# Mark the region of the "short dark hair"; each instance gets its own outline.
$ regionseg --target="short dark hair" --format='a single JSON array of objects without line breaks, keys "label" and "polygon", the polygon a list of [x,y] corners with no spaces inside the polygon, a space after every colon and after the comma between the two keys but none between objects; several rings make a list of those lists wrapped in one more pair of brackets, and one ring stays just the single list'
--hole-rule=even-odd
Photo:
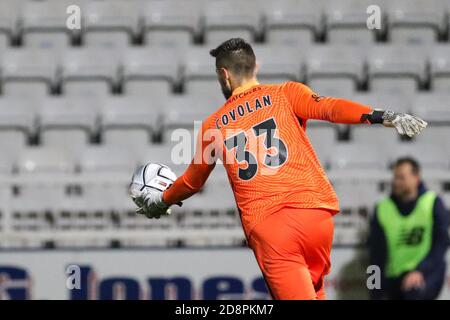
[{"label": "short dark hair", "polygon": [[401,165],[406,164],[410,164],[412,169],[412,172],[417,175],[419,174],[421,169],[418,161],[415,159],[411,157],[402,157],[398,159],[397,159],[393,166],[393,168],[395,168]]},{"label": "short dark hair", "polygon": [[252,76],[256,65],[256,58],[251,45],[241,38],[233,38],[224,42],[215,49],[210,50],[210,55],[216,58],[216,69],[225,68],[229,70],[237,76],[246,77]]}]

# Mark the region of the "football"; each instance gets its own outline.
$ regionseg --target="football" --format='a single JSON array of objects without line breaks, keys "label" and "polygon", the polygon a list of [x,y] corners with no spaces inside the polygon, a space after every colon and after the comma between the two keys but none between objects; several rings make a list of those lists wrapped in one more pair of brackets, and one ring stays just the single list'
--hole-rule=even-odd
[{"label": "football", "polygon": [[139,167],[135,170],[133,174],[132,179],[129,190],[133,199],[143,194],[145,194],[146,188],[156,189],[162,192],[166,190],[177,178],[174,172],[168,167],[162,164],[154,163],[148,163],[144,165]]}]

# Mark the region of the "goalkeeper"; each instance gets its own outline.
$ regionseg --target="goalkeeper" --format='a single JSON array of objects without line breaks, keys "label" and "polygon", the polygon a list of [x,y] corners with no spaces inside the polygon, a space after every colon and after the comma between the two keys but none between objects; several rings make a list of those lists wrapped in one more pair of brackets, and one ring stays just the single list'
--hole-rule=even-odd
[{"label": "goalkeeper", "polygon": [[319,96],[302,83],[290,82],[274,85],[260,84],[256,77],[257,68],[255,56],[251,46],[242,39],[230,39],[209,53],[216,59],[216,70],[222,91],[227,101],[213,114],[204,121],[198,137],[196,154],[185,173],[174,182],[166,191],[150,190],[139,195],[136,202],[140,205],[140,212],[151,218],[157,218],[168,213],[169,207],[192,196],[201,189],[215,165],[217,159],[221,159],[226,169],[235,198],[249,246],[253,251],[273,299],[325,299],[324,278],[330,271],[330,254],[333,236],[333,215],[339,212],[338,199],[309,141],[307,134],[307,121],[312,118],[336,123],[378,125],[395,128],[401,135],[415,136],[427,126],[426,122],[414,116],[387,110],[381,110],[343,99]]}]

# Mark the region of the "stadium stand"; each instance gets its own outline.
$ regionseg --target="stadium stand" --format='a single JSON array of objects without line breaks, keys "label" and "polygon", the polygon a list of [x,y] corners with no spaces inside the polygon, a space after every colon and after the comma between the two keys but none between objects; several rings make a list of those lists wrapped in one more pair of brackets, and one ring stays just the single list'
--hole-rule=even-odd
[{"label": "stadium stand", "polygon": [[[0,247],[81,246],[110,246],[112,242],[123,246],[222,245],[239,245],[243,240],[239,218],[225,172],[219,164],[202,192],[165,219],[149,222],[134,213],[134,207],[126,192],[132,170],[136,165],[149,161],[167,163],[180,175],[186,167],[192,154],[178,154],[179,163],[174,163],[172,152],[177,152],[177,139],[195,131],[193,121],[200,121],[224,103],[209,50],[227,38],[240,36],[254,43],[262,82],[274,83],[291,80],[305,82],[322,95],[341,96],[378,107],[416,113],[431,124],[423,134],[412,140],[401,138],[392,131],[377,127],[354,126],[350,128],[314,122],[308,125],[307,132],[340,197],[343,214],[336,216],[335,244],[357,244],[364,240],[357,235],[365,229],[375,201],[388,192],[389,166],[397,156],[411,154],[419,159],[424,168],[425,180],[450,203],[450,55],[449,23],[450,5],[446,0],[412,1],[293,0],[265,1],[201,0],[1,0],[0,8],[0,147],[3,152],[0,158]],[[367,5],[381,6],[383,21],[381,30],[370,30],[366,28]],[[80,30],[68,30],[66,6],[79,4],[83,16]]]}]

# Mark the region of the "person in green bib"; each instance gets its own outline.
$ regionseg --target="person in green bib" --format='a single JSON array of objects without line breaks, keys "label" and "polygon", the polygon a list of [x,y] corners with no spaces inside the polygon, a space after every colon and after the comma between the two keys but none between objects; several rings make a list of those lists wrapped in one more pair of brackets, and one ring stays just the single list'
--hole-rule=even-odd
[{"label": "person in green bib", "polygon": [[414,159],[408,157],[398,159],[393,167],[392,193],[377,204],[370,225],[369,243],[370,264],[379,266],[382,274],[381,289],[370,289],[371,299],[391,299],[408,300],[433,299],[437,298],[441,290],[445,279],[446,267],[445,256],[449,241],[448,233],[450,215],[439,196],[431,190],[427,190],[421,179],[419,163]]}]

